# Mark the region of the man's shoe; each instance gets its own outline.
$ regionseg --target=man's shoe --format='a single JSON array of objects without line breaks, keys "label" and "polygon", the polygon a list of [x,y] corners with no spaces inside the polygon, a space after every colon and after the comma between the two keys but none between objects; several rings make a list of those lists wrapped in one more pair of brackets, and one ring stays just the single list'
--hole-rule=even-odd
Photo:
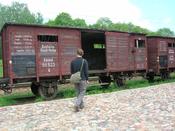
[{"label": "man's shoe", "polygon": [[84,107],[84,105],[80,105],[80,109],[83,109]]},{"label": "man's shoe", "polygon": [[80,111],[78,106],[73,107],[75,108],[75,112],[79,112]]}]

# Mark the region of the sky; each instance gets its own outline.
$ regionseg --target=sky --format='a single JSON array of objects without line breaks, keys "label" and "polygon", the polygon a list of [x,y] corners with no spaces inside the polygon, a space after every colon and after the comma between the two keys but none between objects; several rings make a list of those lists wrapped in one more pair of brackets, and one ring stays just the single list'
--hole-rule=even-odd
[{"label": "sky", "polygon": [[[128,23],[130,22],[134,24],[150,30],[155,31],[159,29],[160,28],[165,28],[163,27],[169,28],[173,31],[175,32],[175,8],[173,7],[175,4],[175,0],[16,0],[16,1],[20,3],[26,3],[31,12],[36,13],[36,12],[40,12],[41,13],[43,17],[45,22],[46,22],[50,19],[54,19],[58,14],[62,12],[66,12],[70,14],[71,15],[73,19],[78,18],[80,18],[85,19],[86,23],[90,24],[94,24],[100,17],[108,17],[113,23],[122,22]],[[11,5],[11,4],[14,0],[0,0],[0,3],[4,5]]]}]

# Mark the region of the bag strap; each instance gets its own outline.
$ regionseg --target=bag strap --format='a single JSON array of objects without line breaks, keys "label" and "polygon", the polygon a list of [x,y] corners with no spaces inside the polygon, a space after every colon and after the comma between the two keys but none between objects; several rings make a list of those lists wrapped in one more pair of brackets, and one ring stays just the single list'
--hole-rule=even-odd
[{"label": "bag strap", "polygon": [[80,70],[80,73],[82,71],[83,63],[84,63],[84,59],[83,58]]}]

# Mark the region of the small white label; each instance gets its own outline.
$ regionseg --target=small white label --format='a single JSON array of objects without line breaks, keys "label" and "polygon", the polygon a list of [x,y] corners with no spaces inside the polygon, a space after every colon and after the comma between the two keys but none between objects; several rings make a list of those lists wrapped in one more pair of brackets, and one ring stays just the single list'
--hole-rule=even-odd
[{"label": "small white label", "polygon": [[12,62],[13,61],[9,60],[9,64],[12,64]]}]

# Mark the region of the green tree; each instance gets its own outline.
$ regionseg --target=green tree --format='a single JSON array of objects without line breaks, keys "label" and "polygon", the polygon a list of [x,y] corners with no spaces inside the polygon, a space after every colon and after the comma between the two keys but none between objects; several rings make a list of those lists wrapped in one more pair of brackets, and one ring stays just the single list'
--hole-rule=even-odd
[{"label": "green tree", "polygon": [[50,21],[46,24],[53,26],[53,25],[66,26],[73,26],[73,21],[71,17],[68,13],[63,12],[58,15],[57,16],[55,19],[56,20],[48,20]]},{"label": "green tree", "polygon": [[73,26],[76,27],[87,27],[86,21],[83,19],[77,18],[73,20]]},{"label": "green tree", "polygon": [[119,31],[132,32],[134,25],[130,23],[129,24],[125,23],[116,23],[112,24],[112,29],[115,30]]},{"label": "green tree", "polygon": [[41,14],[39,13],[35,14],[31,13],[26,4],[15,2],[10,6],[6,6],[0,5],[0,27],[1,29],[4,24],[4,23],[9,22],[19,23],[34,24],[42,24],[43,22],[43,18]]},{"label": "green tree", "polygon": [[83,19],[78,18],[74,19],[73,20],[71,16],[70,15],[70,14],[63,12],[58,15],[57,16],[54,20],[50,20],[45,24],[52,26],[62,26],[77,27],[87,27],[86,21]]},{"label": "green tree", "polygon": [[141,26],[137,26],[131,23],[114,23],[116,24],[112,24],[112,29],[120,31],[129,32],[141,33],[145,33],[146,34],[150,32],[148,29],[140,27]]},{"label": "green tree", "polygon": [[90,25],[90,28],[101,29],[114,30],[118,31],[131,32],[140,33],[144,33],[146,34],[150,32],[148,29],[140,27],[141,26],[137,26],[131,23],[119,23],[121,22],[117,23],[113,23],[110,19],[106,17],[101,17],[103,18],[98,19],[96,23],[94,25]]},{"label": "green tree", "polygon": [[51,26],[52,26],[56,25],[54,20],[50,20],[46,23],[44,24]]},{"label": "green tree", "polygon": [[168,28],[160,28],[162,29],[158,29],[156,32],[157,35],[164,36],[175,36],[175,33]]}]

